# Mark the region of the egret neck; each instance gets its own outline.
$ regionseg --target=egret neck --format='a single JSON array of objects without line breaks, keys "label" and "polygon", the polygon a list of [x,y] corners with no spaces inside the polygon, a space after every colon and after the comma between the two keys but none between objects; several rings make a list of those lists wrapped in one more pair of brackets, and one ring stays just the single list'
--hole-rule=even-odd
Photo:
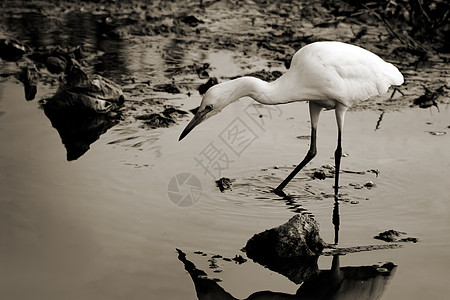
[{"label": "egret neck", "polygon": [[221,83],[219,88],[230,92],[229,99],[230,100],[229,104],[243,97],[247,96],[262,104],[267,104],[272,105],[285,103],[290,102],[289,99],[286,99],[286,91],[281,88],[278,81],[269,82],[253,77],[246,76],[244,77],[238,78],[227,82]]}]

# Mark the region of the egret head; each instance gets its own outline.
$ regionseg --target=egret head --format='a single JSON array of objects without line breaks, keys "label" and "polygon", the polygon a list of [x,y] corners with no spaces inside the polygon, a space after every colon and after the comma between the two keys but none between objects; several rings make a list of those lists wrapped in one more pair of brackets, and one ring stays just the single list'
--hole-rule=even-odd
[{"label": "egret head", "polygon": [[218,113],[225,107],[235,100],[231,93],[225,88],[223,84],[219,84],[212,87],[206,92],[198,109],[198,110],[193,118],[188,124],[181,134],[178,140],[182,140],[191,130],[204,121],[214,115]]}]

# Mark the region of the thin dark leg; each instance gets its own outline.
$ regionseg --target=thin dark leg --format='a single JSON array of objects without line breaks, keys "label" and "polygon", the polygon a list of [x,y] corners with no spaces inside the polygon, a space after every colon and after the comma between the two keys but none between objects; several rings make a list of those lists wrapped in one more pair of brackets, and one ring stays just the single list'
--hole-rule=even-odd
[{"label": "thin dark leg", "polygon": [[335,234],[335,244],[338,244],[339,238],[339,233],[340,221],[338,196],[339,184],[340,166],[342,154],[342,148],[341,143],[345,112],[349,108],[344,105],[338,103],[335,109],[336,117],[338,128],[338,140],[337,147],[335,153],[335,173],[334,196],[335,202],[334,204],[332,222],[334,226]]},{"label": "thin dark leg", "polygon": [[311,124],[311,136],[310,147],[308,152],[304,158],[300,163],[284,180],[274,191],[274,193],[281,197],[286,197],[286,195],[283,191],[284,188],[301,169],[316,156],[317,150],[316,146],[317,126],[320,112],[324,109],[313,102],[315,101],[309,101],[309,108]]},{"label": "thin dark leg", "polygon": [[338,130],[338,142],[337,147],[335,153],[335,180],[334,191],[334,195],[337,199],[338,196],[339,180],[339,178],[340,166],[342,154],[341,139],[341,130]]},{"label": "thin dark leg", "polygon": [[284,188],[301,169],[316,156],[317,150],[316,143],[316,139],[317,129],[313,127],[311,129],[311,142],[309,150],[306,155],[305,157],[300,163],[284,180],[273,192],[279,196],[284,197],[287,195],[283,192]]},{"label": "thin dark leg", "polygon": [[333,209],[332,223],[334,226],[335,235],[334,236],[334,242],[337,246],[339,239],[339,231],[340,223],[339,204],[337,198],[335,198],[335,201]]}]

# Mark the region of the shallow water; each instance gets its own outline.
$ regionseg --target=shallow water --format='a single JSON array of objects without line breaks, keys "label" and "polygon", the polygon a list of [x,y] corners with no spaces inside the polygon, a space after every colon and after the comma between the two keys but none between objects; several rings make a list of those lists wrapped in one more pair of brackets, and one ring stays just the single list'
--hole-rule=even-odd
[{"label": "shallow water", "polygon": [[[37,103],[24,101],[23,87],[12,79],[0,81],[0,196],[0,299],[197,299],[194,285],[175,249],[180,248],[196,266],[210,277],[220,279],[219,285],[236,298],[245,298],[255,292],[269,290],[294,295],[299,287],[284,277],[249,260],[242,265],[217,258],[218,268],[210,268],[213,253],[229,258],[244,254],[240,250],[254,234],[286,222],[296,211],[312,214],[321,226],[321,235],[326,242],[333,242],[334,232],[331,220],[333,205],[332,191],[333,179],[313,180],[309,175],[312,169],[333,163],[333,155],[336,144],[336,126],[333,112],[323,112],[318,131],[318,156],[285,189],[294,199],[286,202],[270,192],[303,157],[308,148],[309,120],[306,103],[298,103],[275,107],[254,106],[248,98],[234,104],[198,128],[180,143],[177,139],[189,118],[170,128],[149,129],[136,122],[121,122],[102,135],[79,160],[68,162],[61,138]],[[406,244],[400,249],[355,253],[340,257],[341,266],[364,266],[390,261],[399,266],[384,292],[383,299],[445,299],[450,293],[447,271],[450,267],[449,199],[448,190],[450,174],[450,111],[449,106],[424,110],[417,108],[385,113],[377,126],[381,112],[372,111],[347,112],[343,145],[345,156],[342,160],[342,168],[347,171],[365,171],[365,174],[343,173],[340,182],[343,201],[340,206],[340,247],[380,244],[373,236],[388,229],[403,231],[421,240],[417,244]],[[233,51],[214,51],[196,48],[185,51],[178,46],[176,37],[132,40],[125,42],[96,37],[89,29],[90,19],[82,14],[67,21],[67,28],[80,16],[87,27],[67,34],[67,29],[53,30],[51,34],[19,32],[23,39],[39,37],[35,45],[72,42],[104,52],[92,70],[120,82],[131,77],[143,82],[150,78],[153,83],[164,83],[174,75],[183,85],[198,81],[195,75],[178,74],[190,64],[207,62],[211,64],[211,77],[237,76],[252,70],[268,69],[267,62],[257,59],[242,64]],[[198,179],[194,190],[182,185],[177,195],[191,195],[194,205],[174,203],[174,178],[183,172]],[[201,98],[195,91],[192,96],[160,94],[148,96],[165,98],[187,110],[197,106]],[[220,193],[213,180],[223,176],[234,178],[233,190]],[[56,87],[40,84],[37,99],[51,96]],[[330,269],[332,257],[322,256],[319,260],[319,269]],[[372,180],[376,185],[373,189],[355,189],[350,184],[363,184]],[[245,129],[245,135],[238,141],[232,138],[238,129]],[[235,31],[239,24],[223,23],[225,30]],[[54,40],[63,32],[72,39]],[[12,64],[2,63],[2,69],[13,69]],[[379,169],[379,176],[366,170]],[[212,152],[217,160],[207,161]],[[442,135],[433,135],[429,132],[447,132]]]}]

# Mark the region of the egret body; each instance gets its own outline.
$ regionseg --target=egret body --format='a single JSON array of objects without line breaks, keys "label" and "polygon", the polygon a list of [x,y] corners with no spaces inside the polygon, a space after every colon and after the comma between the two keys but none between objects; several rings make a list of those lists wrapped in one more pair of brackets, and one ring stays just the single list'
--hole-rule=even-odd
[{"label": "egret body", "polygon": [[342,151],[341,143],[345,112],[354,104],[368,99],[373,96],[385,93],[391,85],[401,85],[404,80],[402,75],[397,68],[373,53],[360,47],[344,43],[328,41],[330,42],[315,42],[302,48],[293,56],[290,68],[280,77],[271,83],[252,77],[242,77],[212,86],[204,95],[200,106],[194,117],[181,134],[179,140],[183,139],[193,128],[205,120],[221,111],[224,107],[241,98],[247,96],[262,104],[271,105],[281,104],[299,101],[309,101],[309,107],[311,122],[311,139],[309,151],[300,163],[274,191],[277,195],[284,195],[283,189],[298,172],[310,161],[314,158],[317,152],[316,146],[317,128],[319,116],[322,110],[335,109],[338,131],[337,147],[335,153],[335,182],[334,191],[337,198],[338,190],[339,174]]}]

